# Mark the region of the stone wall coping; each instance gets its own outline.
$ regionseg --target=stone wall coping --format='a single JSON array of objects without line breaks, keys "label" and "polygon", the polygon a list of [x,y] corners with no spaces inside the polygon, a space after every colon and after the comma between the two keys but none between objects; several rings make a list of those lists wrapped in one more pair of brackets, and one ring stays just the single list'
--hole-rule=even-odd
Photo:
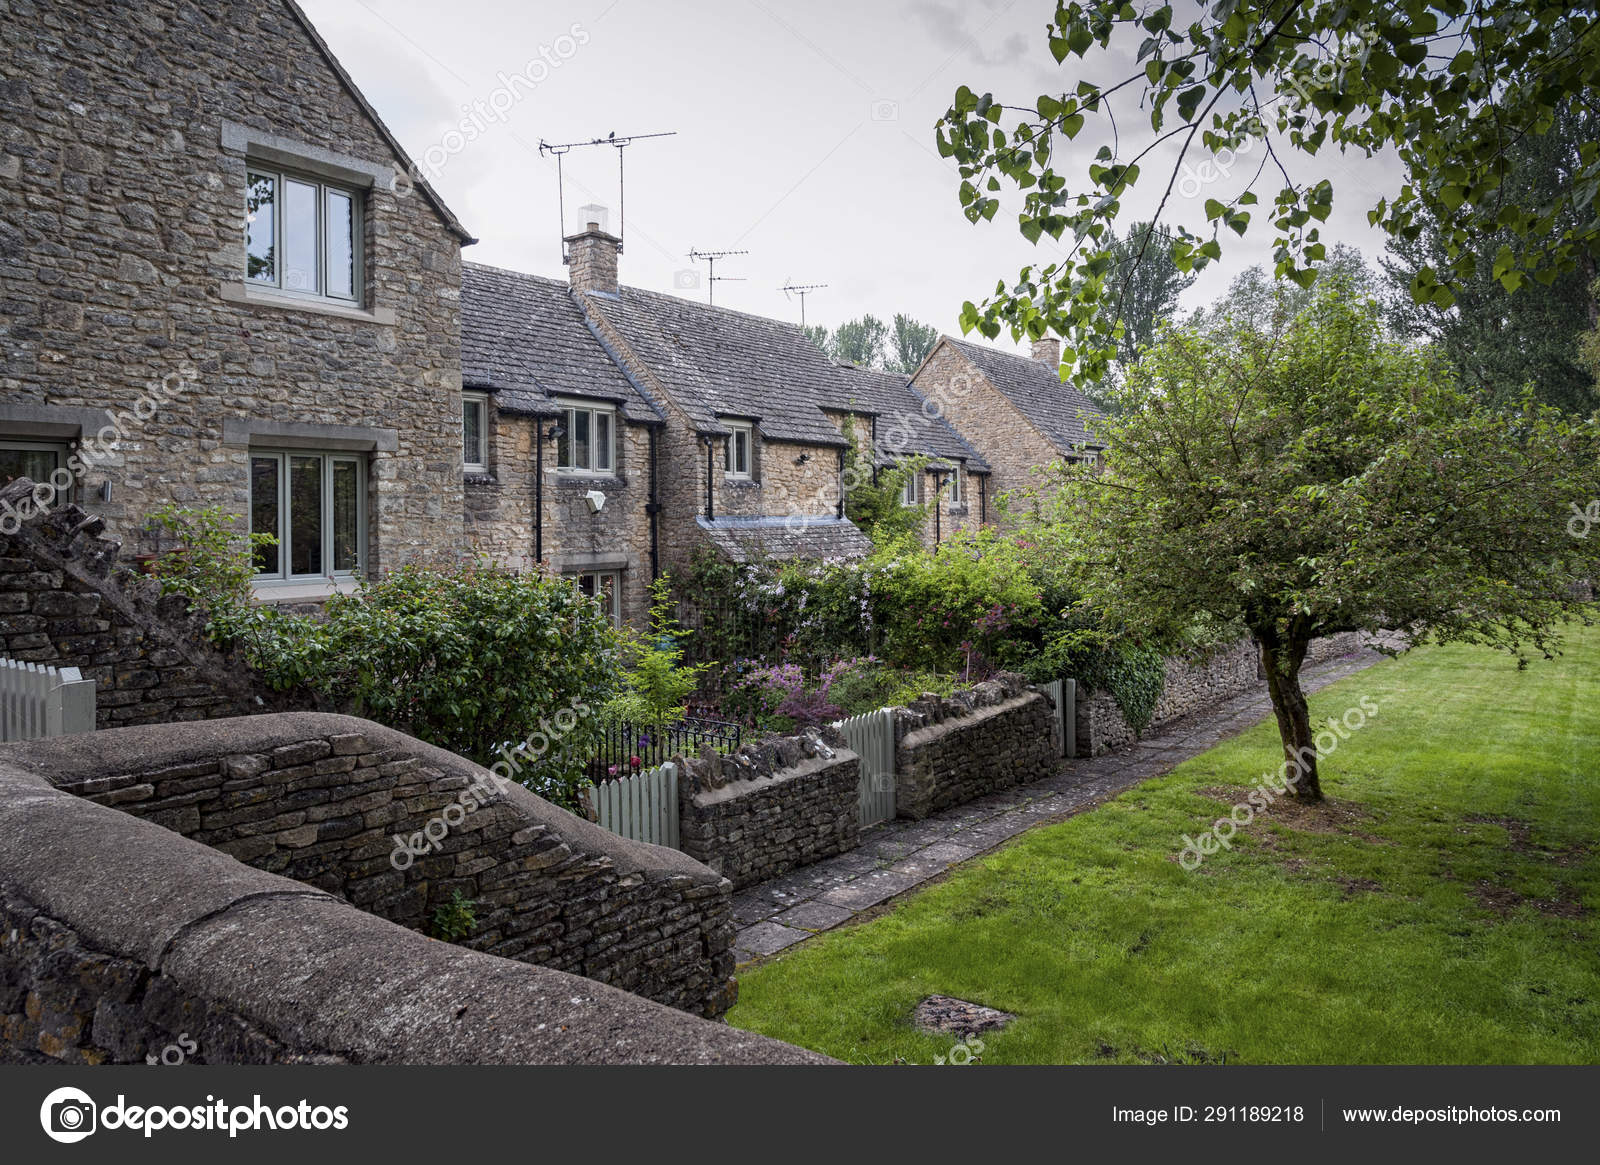
[{"label": "stone wall coping", "polygon": [[691,802],[698,807],[706,807],[757,794],[793,781],[813,776],[822,770],[835,768],[842,762],[859,759],[854,752],[844,747],[833,747],[832,756],[807,758],[795,765],[778,770],[770,775],[753,780],[736,780],[717,788],[692,793]]},{"label": "stone wall coping", "polygon": [[373,161],[334,151],[301,140],[223,119],[220,129],[220,144],[225,151],[245,154],[251,159],[278,164],[353,185],[376,188],[392,193],[396,191],[399,170],[392,162]]},{"label": "stone wall coping", "polygon": [[[234,1012],[293,1049],[331,1052],[354,1062],[411,1064],[828,1063],[826,1057],[715,1023],[564,972],[496,957],[428,939],[302,884],[254,869],[162,827],[55,789],[41,772],[21,769],[15,749],[0,756],[0,835],[27,841],[7,846],[0,861],[0,884],[110,954],[139,960],[180,989]],[[75,741],[65,758],[82,764],[94,751]],[[130,757],[128,729],[96,734],[120,738],[121,756]]]},{"label": "stone wall coping", "polygon": [[993,718],[1035,701],[1049,698],[1038,690],[1028,690],[1019,695],[1009,697],[998,703],[985,704],[963,711],[957,716],[916,726],[909,726],[899,740],[900,747],[912,748],[937,738],[953,728],[965,729],[984,720]]},{"label": "stone wall coping", "polygon": [[376,426],[340,425],[303,422],[279,422],[250,417],[224,418],[222,442],[229,445],[251,445],[314,448],[324,450],[367,452],[394,452],[398,450],[398,432],[394,429]]}]

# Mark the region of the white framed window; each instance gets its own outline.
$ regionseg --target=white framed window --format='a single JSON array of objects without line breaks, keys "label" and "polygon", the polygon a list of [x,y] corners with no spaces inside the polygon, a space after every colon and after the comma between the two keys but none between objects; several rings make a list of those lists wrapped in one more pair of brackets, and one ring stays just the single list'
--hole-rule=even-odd
[{"label": "white framed window", "polygon": [[958,466],[948,474],[948,483],[947,496],[949,505],[953,508],[958,507],[964,504],[963,495],[964,486],[962,469]]},{"label": "white framed window", "polygon": [[580,592],[585,596],[599,601],[615,627],[621,625],[620,601],[622,588],[620,572],[610,571],[594,572],[582,572],[572,576]]},{"label": "white framed window", "polygon": [[727,421],[726,426],[730,431],[724,446],[724,470],[726,478],[746,480],[753,479],[753,424]]},{"label": "white framed window", "polygon": [[565,408],[557,439],[557,465],[560,470],[568,473],[612,476],[615,472],[615,409],[609,406],[570,405]]},{"label": "white framed window", "polygon": [[366,531],[365,459],[359,454],[325,453],[301,450],[250,450],[250,531],[276,536],[278,545],[257,548],[255,554],[256,582],[327,579],[355,575],[364,554]]},{"label": "white framed window", "polygon": [[901,499],[901,504],[906,507],[913,507],[923,505],[923,473],[920,469],[908,477],[902,490]]},{"label": "white framed window", "polygon": [[488,432],[489,422],[488,399],[486,395],[477,393],[463,393],[462,400],[463,470],[469,473],[488,473]]},{"label": "white framed window", "polygon": [[69,448],[64,444],[48,442],[6,439],[0,441],[0,484],[21,477],[26,477],[37,483],[48,483],[53,472],[65,466]]},{"label": "white framed window", "polygon": [[246,210],[246,284],[269,287],[295,294],[350,303],[362,299],[363,196],[360,191],[271,166],[250,164],[247,169]]}]

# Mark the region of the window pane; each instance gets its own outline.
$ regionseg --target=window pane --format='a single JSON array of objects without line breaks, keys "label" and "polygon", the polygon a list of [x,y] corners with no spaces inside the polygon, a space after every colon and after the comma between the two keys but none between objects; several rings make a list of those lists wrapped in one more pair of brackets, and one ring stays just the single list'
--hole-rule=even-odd
[{"label": "window pane", "polygon": [[596,576],[592,574],[580,574],[577,578],[577,584],[581,594],[587,597],[593,597],[595,593]]},{"label": "window pane", "polygon": [[571,457],[571,435],[575,427],[575,419],[574,410],[568,409],[564,413],[557,439],[557,464],[559,468],[573,468],[573,463]]},{"label": "window pane", "polygon": [[317,224],[318,214],[316,186],[290,179],[285,182],[283,235],[284,241],[284,268],[283,285],[286,289],[315,292],[320,288],[317,273],[318,261]]},{"label": "window pane", "polygon": [[360,476],[358,462],[341,459],[333,462],[333,569],[337,572],[352,572],[357,569],[361,550],[359,539]]},{"label": "window pane", "polygon": [[616,599],[616,582],[617,576],[613,574],[603,574],[598,577],[599,589],[605,612],[615,622],[617,614]]},{"label": "window pane", "polygon": [[483,402],[468,400],[463,402],[463,462],[470,465],[483,465]]},{"label": "window pane", "polygon": [[276,283],[275,240],[276,200],[276,180],[272,176],[250,173],[247,197],[247,278],[268,283]]},{"label": "window pane", "polygon": [[290,460],[289,483],[290,545],[289,552],[290,574],[300,575],[323,574],[323,508],[322,458],[313,456],[292,456]]},{"label": "window pane", "polygon": [[734,449],[736,434],[731,432],[724,444],[724,472],[731,474],[734,470],[735,459]]},{"label": "window pane", "polygon": [[748,432],[743,430],[736,432],[736,472],[746,476],[749,472],[749,446],[750,436]]},{"label": "window pane", "polygon": [[[280,538],[279,461],[273,457],[251,457],[251,494],[250,533],[268,534],[275,538]],[[278,574],[281,570],[280,545],[256,547],[254,554],[255,571],[259,574]]]},{"label": "window pane", "polygon": [[591,452],[590,425],[592,413],[587,410],[575,410],[572,414],[574,421],[572,436],[573,468],[584,469],[592,469]]},{"label": "window pane", "polygon": [[326,193],[327,295],[345,298],[355,298],[355,214],[353,200],[349,194],[329,189]]},{"label": "window pane", "polygon": [[595,445],[595,470],[608,471],[612,468],[612,453],[611,414],[597,411],[594,415],[595,431],[594,439]]},{"label": "window pane", "polygon": [[37,483],[47,481],[54,470],[60,467],[60,453],[53,449],[11,449],[0,449],[0,481],[7,481],[20,477],[26,477]]}]

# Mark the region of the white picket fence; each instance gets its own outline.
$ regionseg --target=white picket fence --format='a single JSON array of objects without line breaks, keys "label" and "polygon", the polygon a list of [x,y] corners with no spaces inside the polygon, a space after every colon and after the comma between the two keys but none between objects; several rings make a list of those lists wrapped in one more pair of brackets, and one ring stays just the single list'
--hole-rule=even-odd
[{"label": "white picket fence", "polygon": [[676,764],[669,762],[657,767],[645,769],[628,777],[599,783],[588,791],[599,825],[622,837],[675,849],[679,848],[679,829],[678,772]]},{"label": "white picket fence", "polygon": [[95,682],[84,679],[76,667],[58,669],[34,663],[0,658],[0,742],[21,741],[93,731],[95,727]]},{"label": "white picket fence", "polygon": [[1071,758],[1076,757],[1076,681],[1070,678],[1054,680],[1040,686],[1042,691],[1051,697],[1055,705],[1054,734],[1060,755]]},{"label": "white picket fence", "polygon": [[889,821],[895,817],[895,747],[893,710],[888,707],[836,722],[834,726],[843,734],[850,749],[860,756],[860,782],[858,788],[858,806],[860,822],[863,827]]}]

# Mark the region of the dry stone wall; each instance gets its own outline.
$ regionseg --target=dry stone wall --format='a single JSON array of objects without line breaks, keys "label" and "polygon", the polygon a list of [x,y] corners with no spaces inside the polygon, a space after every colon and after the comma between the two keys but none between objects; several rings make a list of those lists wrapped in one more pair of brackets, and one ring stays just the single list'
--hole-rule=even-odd
[{"label": "dry stone wall", "polygon": [[[286,699],[259,691],[243,661],[218,651],[203,635],[203,625],[180,596],[161,597],[157,583],[120,565],[120,544],[103,536],[103,521],[70,504],[32,517],[12,534],[0,533],[0,653],[12,659],[78,669],[96,684],[97,723],[102,727],[238,716],[286,706]],[[22,478],[0,489],[0,510],[32,489],[32,483]]]},{"label": "dry stone wall", "polygon": [[812,730],[797,736],[774,738],[748,744],[729,756],[719,756],[708,749],[698,758],[680,758],[680,844],[683,851],[729,879],[737,889],[855,848],[859,843],[858,787],[860,761],[834,729]]},{"label": "dry stone wall", "polygon": [[1053,775],[1059,763],[1052,730],[1053,702],[1043,693],[1028,686],[1022,675],[1003,673],[995,678],[947,697],[926,696],[896,711],[896,809],[899,816],[917,819],[1003,788]]},{"label": "dry stone wall", "polygon": [[[730,889],[723,879],[683,854],[626,841],[555,807],[467,761],[374,723],[349,717],[302,713],[212,722],[183,730],[141,728],[37,743],[28,755],[51,762],[42,774],[62,790],[150,821],[258,870],[287,878],[411,930],[424,931],[457,894],[474,904],[475,926],[462,942],[469,949],[566,971],[698,1014],[720,1016],[734,1000]],[[97,762],[114,748],[122,758],[112,770]]]},{"label": "dry stone wall", "polygon": [[[1248,639],[1198,662],[1171,656],[1165,662],[1164,688],[1146,731],[1202,710],[1243,693],[1258,690],[1265,694],[1265,684],[1257,648]],[[1139,736],[1125,719],[1111,694],[1102,691],[1086,694],[1080,691],[1076,711],[1077,747],[1080,755],[1097,755],[1132,742]],[[1318,639],[1311,644],[1306,660],[1307,666],[1359,651],[1365,642],[1360,634],[1350,633]]]},{"label": "dry stone wall", "polygon": [[[392,743],[363,722],[309,724],[253,719],[162,729],[130,729],[0,748],[0,837],[28,839],[0,849],[0,1064],[140,1063],[177,1045],[198,1063],[579,1064],[626,1063],[823,1063],[825,1058],[570,974],[433,940],[361,909],[335,894],[255,867],[147,820],[53,786],[53,776],[87,788],[95,773],[120,778],[130,756],[171,770],[224,756],[268,753],[307,740],[364,736],[377,752]],[[684,867],[698,886],[721,882],[679,855],[591,835],[581,822],[561,821],[562,842],[588,860],[607,854],[612,860],[610,890],[593,898],[622,920],[640,913],[633,895],[637,885],[675,879]],[[141,782],[169,790],[201,774]]]}]

